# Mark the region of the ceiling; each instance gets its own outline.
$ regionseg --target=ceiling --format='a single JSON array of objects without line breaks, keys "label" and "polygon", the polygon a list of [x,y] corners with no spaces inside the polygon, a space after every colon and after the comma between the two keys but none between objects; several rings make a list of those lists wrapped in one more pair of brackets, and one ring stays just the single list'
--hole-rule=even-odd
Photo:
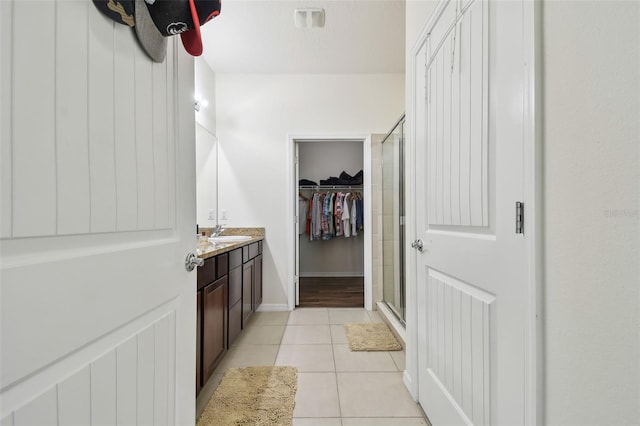
[{"label": "ceiling", "polygon": [[[216,73],[333,73],[339,74],[362,73],[403,73],[405,57],[405,0],[321,0],[222,0],[222,9],[220,15],[202,27],[202,34],[204,49],[203,57]],[[326,17],[324,28],[296,28],[294,24],[294,10],[301,7],[324,8]]]}]

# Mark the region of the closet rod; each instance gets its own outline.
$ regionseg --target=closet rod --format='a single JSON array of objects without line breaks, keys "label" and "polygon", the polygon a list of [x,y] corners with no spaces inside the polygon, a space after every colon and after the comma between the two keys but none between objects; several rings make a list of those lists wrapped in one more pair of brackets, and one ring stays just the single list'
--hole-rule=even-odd
[{"label": "closet rod", "polygon": [[347,189],[362,190],[363,188],[362,186],[340,185],[302,185],[298,187],[300,188],[298,189],[316,189],[321,190],[342,189]]}]

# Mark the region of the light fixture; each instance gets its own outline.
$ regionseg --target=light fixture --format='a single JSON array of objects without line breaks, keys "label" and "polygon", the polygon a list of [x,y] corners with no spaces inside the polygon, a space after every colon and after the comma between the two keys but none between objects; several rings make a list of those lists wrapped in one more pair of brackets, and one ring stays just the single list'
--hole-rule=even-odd
[{"label": "light fixture", "polygon": [[298,8],[294,10],[294,23],[297,28],[320,28],[324,27],[325,23],[325,13],[324,9],[320,8]]}]

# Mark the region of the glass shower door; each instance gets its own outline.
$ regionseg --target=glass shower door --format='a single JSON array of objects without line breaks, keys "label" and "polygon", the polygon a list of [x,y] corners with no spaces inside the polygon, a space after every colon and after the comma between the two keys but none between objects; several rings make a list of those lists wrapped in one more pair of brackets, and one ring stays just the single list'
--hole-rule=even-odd
[{"label": "glass shower door", "polygon": [[404,237],[405,233],[404,192],[404,116],[382,142],[382,229],[383,251],[383,300],[403,324],[405,320],[405,309],[406,303],[405,296]]}]

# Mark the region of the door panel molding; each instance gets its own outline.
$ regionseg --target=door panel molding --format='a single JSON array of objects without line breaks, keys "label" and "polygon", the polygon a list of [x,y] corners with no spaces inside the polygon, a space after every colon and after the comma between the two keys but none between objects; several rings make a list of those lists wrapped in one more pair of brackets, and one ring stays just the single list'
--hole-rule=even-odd
[{"label": "door panel molding", "polygon": [[[96,383],[96,378],[113,379],[113,384],[118,383],[118,389],[125,394],[116,393],[114,388],[113,397],[119,400],[136,404],[138,412],[147,413],[143,416],[153,420],[153,398],[160,398],[165,408],[171,405],[165,398],[170,394],[166,391],[175,382],[175,353],[168,353],[168,358],[159,353],[170,348],[170,352],[175,352],[175,339],[177,299],[173,299],[66,356],[44,367],[22,380],[9,386],[2,390],[2,413],[10,416],[23,414],[40,406],[42,396],[53,392],[58,402],[56,406],[63,418],[67,414],[74,418],[81,417],[84,410],[89,408],[82,405],[87,402],[94,404],[104,404],[98,399],[99,392],[89,392]],[[110,413],[119,417],[130,415],[132,408],[125,404],[119,403],[118,407],[119,411]],[[57,424],[57,420],[41,422],[36,424]],[[150,398],[147,405],[151,407],[151,411],[144,409],[146,398]],[[123,385],[128,382],[134,385],[133,389]],[[110,368],[113,374],[107,375],[105,370]],[[155,368],[156,362],[164,368]],[[81,407],[80,411],[71,408]],[[114,398],[113,405],[114,410],[116,406]],[[167,395],[159,395],[162,391]],[[129,399],[126,395],[134,397]]]},{"label": "door panel molding", "polygon": [[[463,414],[463,418],[472,419],[472,424],[490,424],[490,386],[492,357],[491,342],[495,343],[492,330],[490,326],[492,313],[496,302],[496,297],[478,288],[436,271],[428,270],[427,307],[427,340],[430,351],[431,366],[428,370],[432,380],[436,382],[441,389],[450,395],[450,399],[456,411]],[[436,423],[438,419],[430,419]]]}]

